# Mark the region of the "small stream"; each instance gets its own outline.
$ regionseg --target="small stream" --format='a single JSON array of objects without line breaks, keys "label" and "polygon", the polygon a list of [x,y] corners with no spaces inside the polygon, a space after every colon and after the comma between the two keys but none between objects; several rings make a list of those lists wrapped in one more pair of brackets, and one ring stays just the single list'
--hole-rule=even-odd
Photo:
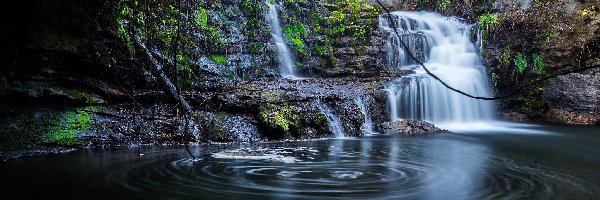
[{"label": "small stream", "polygon": [[160,147],[136,149],[132,148],[77,151],[58,156],[27,158],[0,163],[0,174],[5,185],[2,190],[4,199],[343,199],[600,199],[600,147],[600,127],[523,125],[510,131],[497,131],[458,133],[423,136],[398,136],[380,135],[351,138],[298,142],[296,148],[288,143],[257,144],[245,148],[257,148],[270,149],[292,158],[295,162],[282,162],[278,160],[244,159],[223,159],[210,156],[212,152],[222,151],[220,146],[193,146],[191,151],[202,159],[193,163],[183,148]]}]

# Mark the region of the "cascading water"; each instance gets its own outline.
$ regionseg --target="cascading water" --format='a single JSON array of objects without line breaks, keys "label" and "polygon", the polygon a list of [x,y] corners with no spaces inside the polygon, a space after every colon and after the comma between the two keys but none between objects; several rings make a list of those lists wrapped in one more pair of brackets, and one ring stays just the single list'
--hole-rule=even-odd
[{"label": "cascading water", "polygon": [[341,120],[335,115],[334,115],[332,111],[326,104],[322,103],[318,100],[317,100],[316,104],[321,112],[322,113],[327,117],[328,121],[329,128],[336,138],[340,138],[345,136],[343,129],[341,125]]},{"label": "cascading water", "polygon": [[266,4],[268,5],[269,9],[268,13],[266,17],[270,28],[270,32],[272,37],[272,42],[276,44],[279,62],[280,74],[282,77],[289,78],[296,78],[295,62],[292,57],[291,52],[288,46],[284,40],[280,23],[275,5],[272,4],[270,0],[266,0]]},{"label": "cascading water", "polygon": [[437,123],[462,123],[492,120],[494,111],[492,102],[472,99],[450,90],[446,88],[438,81],[430,77],[407,53],[400,42],[401,39],[407,45],[410,52],[432,72],[452,87],[476,96],[490,96],[490,86],[483,66],[480,60],[478,50],[470,39],[470,25],[465,25],[456,18],[442,16],[438,14],[425,12],[406,12],[401,11],[390,13],[401,38],[395,35],[394,31],[390,25],[388,15],[384,14],[379,17],[379,23],[380,29],[388,32],[390,36],[386,45],[388,63],[387,68],[391,70],[414,70],[411,75],[401,77],[393,81],[385,88],[388,92],[389,109],[392,120],[403,119],[419,119]]},{"label": "cascading water", "polygon": [[376,134],[376,133],[373,128],[373,123],[371,118],[369,115],[365,105],[364,104],[361,98],[357,98],[355,101],[356,103],[359,107],[365,119],[364,118],[364,123],[362,124],[361,129],[362,133],[366,135],[371,135]]}]

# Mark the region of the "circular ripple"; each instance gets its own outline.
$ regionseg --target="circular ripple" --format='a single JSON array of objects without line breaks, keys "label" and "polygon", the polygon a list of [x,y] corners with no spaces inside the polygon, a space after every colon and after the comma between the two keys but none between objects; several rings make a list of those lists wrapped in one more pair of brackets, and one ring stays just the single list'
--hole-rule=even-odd
[{"label": "circular ripple", "polygon": [[147,159],[111,173],[106,179],[107,184],[120,195],[127,198],[194,199],[228,198],[237,199],[291,198],[312,199],[342,198],[369,199],[427,198],[434,199],[453,197],[465,199],[540,199],[562,197],[579,199],[596,195],[588,191],[597,191],[586,182],[566,174],[539,167],[527,166],[525,161],[518,161],[497,156],[488,156],[484,153],[478,154],[470,154],[466,152],[485,152],[485,149],[469,148],[456,152],[431,148],[429,144],[408,146],[401,148],[393,145],[387,146],[373,146],[366,157],[364,150],[349,147],[336,149],[332,147],[317,150],[308,148],[285,149],[281,150],[294,157],[299,161],[292,163],[286,163],[269,160],[231,159],[221,159],[206,157],[198,161],[167,156]]},{"label": "circular ripple", "polygon": [[595,191],[593,184],[581,179],[557,170],[548,169],[547,167],[536,165],[531,166],[529,162],[523,161],[518,162],[514,160],[502,157],[495,157],[493,162],[490,166],[489,172],[485,179],[486,184],[480,196],[489,199],[589,199],[598,195]]}]

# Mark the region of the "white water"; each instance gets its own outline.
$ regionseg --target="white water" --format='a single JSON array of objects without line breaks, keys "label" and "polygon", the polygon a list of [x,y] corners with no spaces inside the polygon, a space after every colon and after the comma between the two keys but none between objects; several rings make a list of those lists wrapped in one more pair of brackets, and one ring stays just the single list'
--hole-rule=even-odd
[{"label": "white water", "polygon": [[270,32],[272,37],[272,42],[276,44],[277,49],[279,64],[280,71],[280,75],[285,78],[290,78],[294,79],[297,78],[295,66],[295,62],[292,57],[291,52],[286,42],[284,41],[281,27],[277,11],[275,7],[269,0],[265,0],[266,4],[268,5],[269,9],[268,13],[266,17],[270,28]]},{"label": "white water", "polygon": [[494,110],[492,102],[488,101],[472,99],[445,88],[441,83],[427,75],[425,71],[412,60],[399,42],[399,38],[406,43],[413,55],[423,62],[430,71],[451,86],[474,96],[490,96],[491,90],[489,82],[479,56],[479,50],[471,41],[470,26],[462,23],[458,19],[425,12],[392,12],[400,38],[395,35],[389,23],[387,15],[381,15],[379,19],[380,29],[390,33],[386,46],[388,62],[387,68],[391,70],[397,69],[406,70],[413,70],[414,74],[396,79],[387,86],[390,114],[391,120],[406,119],[419,119],[438,124],[460,124],[485,122],[493,120]]},{"label": "white water", "polygon": [[364,121],[362,125],[361,124],[361,129],[362,133],[366,135],[370,135],[377,134],[374,130],[373,127],[373,123],[371,118],[368,113],[368,111],[365,106],[361,98],[360,97],[355,100],[355,101],[359,107],[364,117]]},{"label": "white water", "polygon": [[317,100],[316,104],[319,108],[320,111],[327,117],[328,121],[329,128],[336,138],[340,138],[345,137],[345,135],[343,129],[341,125],[341,121],[332,111],[325,103],[321,103],[321,102]]}]

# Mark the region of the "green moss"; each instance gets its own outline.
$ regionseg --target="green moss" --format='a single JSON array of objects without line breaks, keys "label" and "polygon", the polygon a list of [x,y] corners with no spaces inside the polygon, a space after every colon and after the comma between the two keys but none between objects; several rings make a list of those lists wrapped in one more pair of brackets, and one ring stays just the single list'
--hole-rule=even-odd
[{"label": "green moss", "polygon": [[91,121],[90,117],[88,113],[82,109],[79,109],[74,112],[66,112],[58,116],[58,117],[55,121],[51,122],[51,127],[47,136],[44,142],[51,143],[55,143],[63,145],[67,145],[74,144],[76,141],[75,133],[81,132],[89,130],[91,126]]},{"label": "green moss", "polygon": [[225,57],[221,56],[218,56],[214,55],[210,57],[211,60],[218,64],[225,65],[227,65],[227,61]]},{"label": "green moss", "polygon": [[333,56],[332,55],[329,59],[329,63],[330,61],[331,66],[335,66],[337,63],[337,58],[336,58]]},{"label": "green moss", "polygon": [[267,104],[259,107],[259,120],[265,124],[269,127],[273,129],[279,130],[285,133],[290,133],[291,129],[297,128],[299,119],[299,114],[285,104],[285,106],[277,107],[272,104]]},{"label": "green moss", "polygon": [[303,3],[307,3],[307,0],[286,0],[286,3],[291,4],[295,3],[296,2]]},{"label": "green moss", "polygon": [[315,53],[319,56],[322,56],[324,53],[324,46],[320,45],[316,45],[318,46],[315,46],[314,51],[315,49]]},{"label": "green moss", "polygon": [[367,34],[367,30],[363,28],[357,27],[356,29],[351,32],[353,32],[353,36],[356,40],[361,42],[366,41],[367,37],[366,39]]},{"label": "green moss", "polygon": [[324,22],[328,25],[332,25],[341,23],[342,22],[346,19],[346,15],[340,11],[333,11],[330,16],[324,18]]},{"label": "green moss", "polygon": [[368,42],[373,32],[373,27],[376,27],[376,19],[380,11],[375,7],[371,5],[365,0],[344,0],[340,1],[327,1],[324,5],[330,12],[324,12],[328,15],[322,16],[318,13],[312,14],[316,17],[310,17],[320,19],[319,35],[323,36],[324,42],[317,45],[324,47],[314,48],[316,55],[322,57],[318,60],[326,61],[320,64],[324,67],[334,67],[337,62],[337,60],[329,58],[333,53],[333,48],[340,45],[340,38],[348,38],[351,46],[360,46],[366,42]]},{"label": "green moss", "polygon": [[321,112],[317,112],[313,121],[313,123],[317,131],[321,133],[325,133],[329,132],[329,121],[326,115]]},{"label": "green moss", "polygon": [[208,17],[205,9],[201,7],[199,7],[195,12],[193,16],[193,20],[194,24],[204,30],[208,28]]}]

